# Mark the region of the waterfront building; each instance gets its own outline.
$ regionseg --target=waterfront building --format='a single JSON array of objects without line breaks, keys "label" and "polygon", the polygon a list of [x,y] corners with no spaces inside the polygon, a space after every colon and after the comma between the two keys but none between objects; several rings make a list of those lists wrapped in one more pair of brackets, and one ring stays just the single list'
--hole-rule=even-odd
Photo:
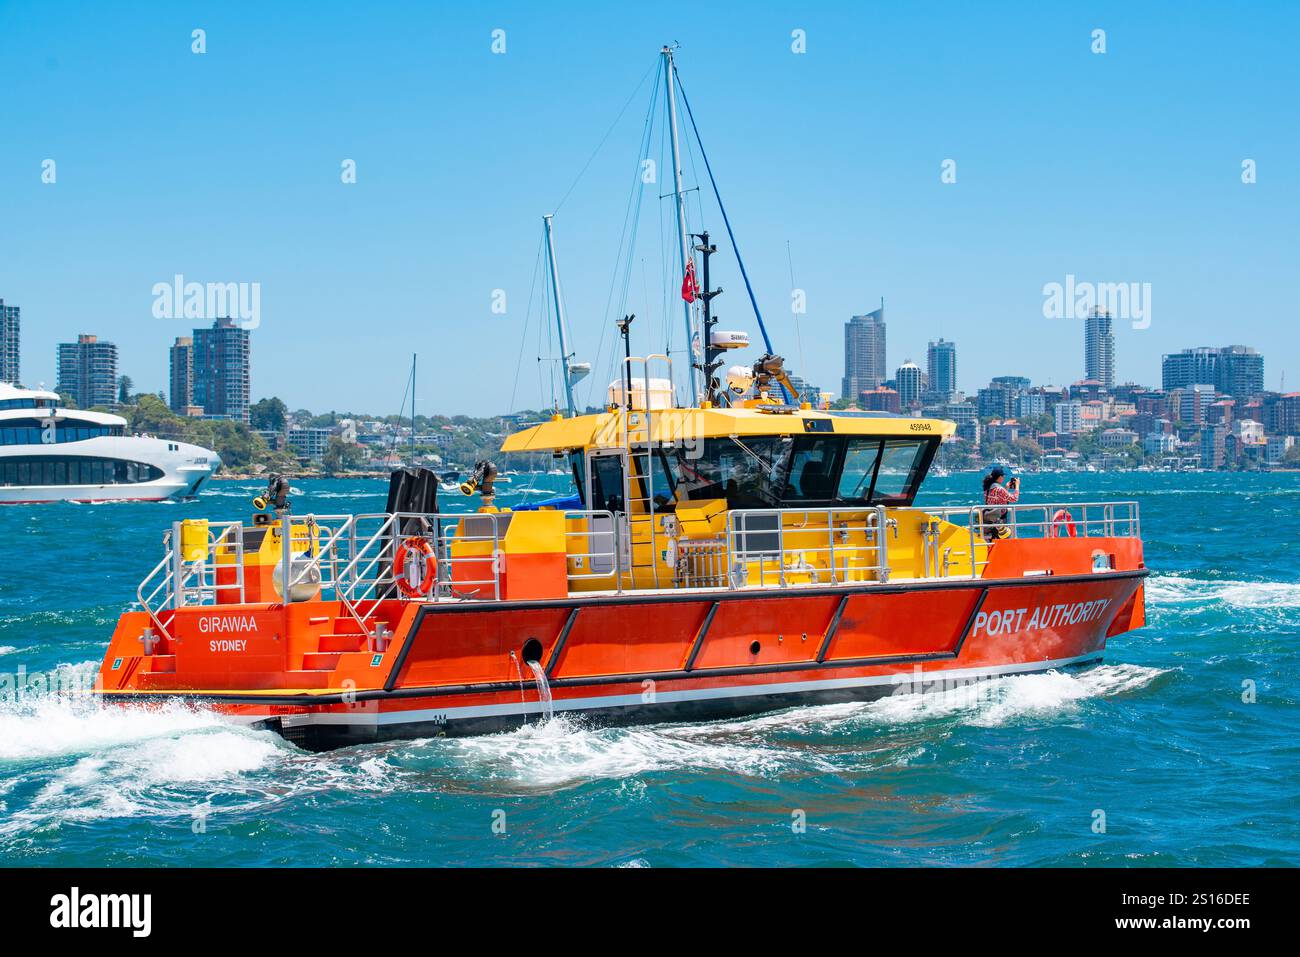
[{"label": "waterfront building", "polygon": [[99,340],[96,335],[80,334],[76,343],[60,343],[57,347],[57,392],[70,397],[79,408],[86,409],[96,406],[114,406],[118,401],[118,356],[116,344]]},{"label": "waterfront building", "polygon": [[1061,434],[1069,434],[1081,432],[1083,428],[1083,403],[1077,400],[1069,400],[1057,403],[1053,410],[1055,431]]},{"label": "waterfront building", "polygon": [[1287,454],[1293,447],[1296,442],[1296,437],[1289,435],[1267,437],[1265,445],[1265,463],[1272,465],[1279,464],[1283,462]]},{"label": "waterfront building", "polygon": [[1205,415],[1210,405],[1214,401],[1215,391],[1213,385],[1203,384],[1195,384],[1184,388],[1176,389],[1170,392],[1167,399],[1167,407],[1177,420],[1187,425],[1200,426],[1205,420]]},{"label": "waterfront building", "polygon": [[1107,390],[1113,389],[1115,382],[1115,348],[1111,314],[1098,308],[1094,308],[1085,321],[1084,349],[1085,355],[1085,379],[1098,381]]},{"label": "waterfront building", "polygon": [[863,410],[897,413],[901,412],[900,396],[896,390],[882,386],[878,388],[863,390],[860,395],[860,405]]},{"label": "waterfront building", "polygon": [[1275,396],[1264,404],[1264,422],[1267,433],[1274,434],[1300,436],[1300,391]]},{"label": "waterfront building", "polygon": [[1224,466],[1226,459],[1226,444],[1227,428],[1221,425],[1205,426],[1200,433],[1200,466],[1205,469],[1217,469]]},{"label": "waterfront building", "polygon": [[967,401],[948,402],[939,407],[937,411],[937,417],[953,421],[959,425],[966,423],[978,421],[978,412],[975,405]]},{"label": "waterfront building", "polygon": [[1178,447],[1178,440],[1175,435],[1163,432],[1153,431],[1146,435],[1142,440],[1144,454],[1151,456],[1162,456],[1174,454]]},{"label": "waterfront building", "polygon": [[0,383],[18,384],[21,380],[20,367],[20,306],[6,306],[4,300],[0,297]]},{"label": "waterfront building", "polygon": [[1121,449],[1138,444],[1139,438],[1137,432],[1128,429],[1116,428],[1104,429],[1099,436],[1100,445],[1103,449],[1112,450]]},{"label": "waterfront building", "polygon": [[306,459],[318,460],[323,457],[328,446],[329,438],[333,434],[331,428],[305,427],[295,427],[289,429],[287,435],[287,445],[299,456]]},{"label": "waterfront building", "polygon": [[170,381],[169,404],[172,410],[184,416],[194,405],[194,350],[192,337],[177,337],[169,352]]},{"label": "waterfront building", "polygon": [[1047,408],[1045,393],[1041,390],[1029,390],[1031,391],[1017,395],[1014,401],[1014,414],[1019,419],[1031,419],[1044,414]]},{"label": "waterfront building", "polygon": [[985,431],[986,440],[993,443],[1002,443],[1011,444],[1021,437],[1023,426],[1017,421],[1013,419],[1004,421],[996,421],[989,423]]},{"label": "waterfront building", "polygon": [[268,448],[273,451],[279,451],[284,448],[286,440],[284,433],[276,430],[255,430],[256,434],[262,437],[267,444]]},{"label": "waterfront building", "polygon": [[214,322],[211,328],[193,330],[193,403],[203,407],[205,417],[248,422],[250,385],[250,333],[231,318],[223,318]]},{"label": "waterfront building", "polygon": [[1235,402],[1231,399],[1219,399],[1209,404],[1205,412],[1204,420],[1210,424],[1231,424],[1234,420]]},{"label": "waterfront building", "polygon": [[1232,345],[1221,348],[1197,347],[1162,356],[1162,386],[1164,390],[1185,389],[1197,385],[1208,385],[1220,392],[1238,399],[1246,399],[1264,392],[1264,358],[1255,349],[1241,345]]},{"label": "waterfront building", "polygon": [[842,383],[842,396],[853,399],[865,390],[880,388],[886,377],[886,325],[884,319],[883,301],[879,308],[867,314],[854,316],[844,326],[844,375]]},{"label": "waterfront building", "polygon": [[955,343],[941,339],[929,342],[927,353],[928,391],[944,401],[950,400],[957,390],[956,365],[957,361]]},{"label": "waterfront building", "polygon": [[908,359],[896,372],[895,380],[901,407],[905,409],[909,409],[920,405],[923,388],[923,373],[919,366]]}]

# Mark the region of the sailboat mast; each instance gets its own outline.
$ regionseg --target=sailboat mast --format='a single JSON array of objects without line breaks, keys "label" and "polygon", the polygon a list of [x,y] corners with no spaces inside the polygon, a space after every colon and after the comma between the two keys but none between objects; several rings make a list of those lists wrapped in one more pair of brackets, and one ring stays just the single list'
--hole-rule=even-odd
[{"label": "sailboat mast", "polygon": [[410,440],[411,452],[411,464],[414,464],[415,436],[416,432],[415,418],[416,398],[415,394],[416,390],[416,370],[417,354],[413,353],[412,359],[411,380],[411,436]]},{"label": "sailboat mast", "polygon": [[561,374],[563,379],[569,416],[575,416],[576,410],[572,387],[572,379],[569,367],[571,357],[568,346],[566,326],[559,284],[558,267],[556,262],[554,246],[552,215],[543,215],[544,222],[548,263],[561,355]]},{"label": "sailboat mast", "polygon": [[[685,278],[687,261],[691,254],[688,248],[688,235],[686,229],[678,132],[674,68],[672,50],[665,45],[660,52],[664,59],[665,90],[671,137],[671,154],[674,184],[674,195],[677,217],[681,275]],[[695,405],[697,394],[693,347],[694,333],[690,302],[683,300],[686,341],[685,346],[687,361],[686,365],[687,399],[689,404]]]}]

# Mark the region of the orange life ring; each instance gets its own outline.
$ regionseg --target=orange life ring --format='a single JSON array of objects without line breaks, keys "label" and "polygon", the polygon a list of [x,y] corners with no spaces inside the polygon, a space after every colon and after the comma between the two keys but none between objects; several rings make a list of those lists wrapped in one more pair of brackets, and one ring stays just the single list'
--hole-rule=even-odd
[{"label": "orange life ring", "polygon": [[[421,597],[429,594],[437,577],[437,562],[433,560],[434,550],[431,544],[422,537],[415,536],[405,539],[397,548],[392,567],[394,579],[399,589],[408,597]],[[425,575],[418,585],[412,585],[405,575],[407,554],[412,549],[425,556]]]},{"label": "orange life ring", "polygon": [[1069,537],[1076,537],[1076,525],[1071,514],[1067,509],[1061,508],[1052,515],[1051,526],[1053,537],[1063,537],[1061,530],[1063,526]]}]

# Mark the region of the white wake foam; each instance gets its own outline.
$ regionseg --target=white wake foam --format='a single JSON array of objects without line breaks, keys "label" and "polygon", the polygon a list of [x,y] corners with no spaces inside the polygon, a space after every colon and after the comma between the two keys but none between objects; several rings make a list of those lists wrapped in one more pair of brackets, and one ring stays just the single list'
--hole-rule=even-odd
[{"label": "white wake foam", "polygon": [[1055,671],[1003,677],[934,693],[897,695],[867,704],[866,709],[870,717],[883,723],[894,724],[940,717],[954,717],[961,723],[979,727],[996,727],[1024,719],[1039,719],[1072,714],[1083,701],[1119,695],[1141,689],[1166,672],[1161,669],[1128,664],[1102,665],[1078,672]]},{"label": "white wake foam", "polygon": [[[634,728],[590,728],[563,712],[547,723],[492,736],[430,741],[420,745],[467,772],[528,787],[561,788],[592,780],[629,778],[662,771],[723,771],[763,779],[793,773],[834,773],[847,767],[869,770],[908,764],[925,754],[925,743],[912,734],[903,739],[888,734],[897,727],[935,721],[978,727],[996,727],[1017,721],[1072,715],[1085,700],[1113,697],[1143,688],[1166,671],[1129,664],[1102,665],[1081,672],[1050,672],[997,678],[944,691],[900,694],[874,701],[794,708],[750,718],[703,723],[658,725]],[[833,749],[809,748],[807,738],[835,735],[844,742]]]},{"label": "white wake foam", "polygon": [[0,710],[0,761],[15,761],[90,753],[155,737],[220,726],[222,720],[214,714],[178,705],[146,707],[101,706],[89,697],[45,696]]},{"label": "white wake foam", "polygon": [[[665,770],[727,770],[743,775],[763,777],[790,766],[799,754],[756,741],[695,740],[672,725],[637,728],[589,728],[572,716],[560,714],[544,724],[530,725],[513,732],[474,738],[444,739],[429,744],[442,752],[441,757],[470,772],[519,784],[543,788],[563,787],[589,780],[625,778]],[[815,754],[803,757],[816,763]]]},{"label": "white wake foam", "polygon": [[1300,582],[1204,580],[1172,575],[1154,575],[1146,581],[1146,598],[1155,605],[1178,605],[1215,602],[1237,608],[1252,609],[1289,609],[1300,608]]}]

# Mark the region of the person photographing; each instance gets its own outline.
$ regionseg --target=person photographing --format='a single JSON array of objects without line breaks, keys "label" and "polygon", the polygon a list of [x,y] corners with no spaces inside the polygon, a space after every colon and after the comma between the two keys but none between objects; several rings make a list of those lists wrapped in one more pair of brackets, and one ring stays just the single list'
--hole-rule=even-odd
[{"label": "person photographing", "polygon": [[1019,477],[1012,477],[1003,484],[1006,474],[1000,466],[995,466],[983,479],[984,502],[985,506],[982,519],[984,540],[991,542],[995,540],[1009,537],[1011,533],[1007,525],[1009,510],[1004,507],[1018,502],[1020,487]]}]

